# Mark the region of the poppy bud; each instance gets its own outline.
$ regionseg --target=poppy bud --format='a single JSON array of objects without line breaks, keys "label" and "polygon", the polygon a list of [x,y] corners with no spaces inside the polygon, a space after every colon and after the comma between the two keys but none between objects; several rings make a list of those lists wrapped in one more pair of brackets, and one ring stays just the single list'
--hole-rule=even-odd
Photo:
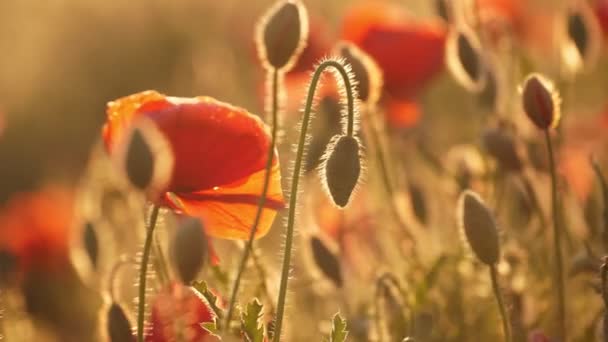
[{"label": "poppy bud", "polygon": [[201,221],[196,218],[185,218],[178,228],[172,241],[171,248],[173,262],[178,275],[181,281],[185,284],[190,284],[195,278],[204,265],[208,254],[207,241]]},{"label": "poppy bud", "polygon": [[259,54],[261,59],[267,68],[272,69],[281,69],[286,70],[290,69],[306,45],[308,34],[308,22],[306,9],[299,0],[280,0],[263,16],[258,24],[256,32],[256,40]]},{"label": "poppy bud", "polygon": [[358,96],[361,101],[369,103],[375,103],[379,101],[382,84],[382,72],[373,59],[366,53],[353,44],[348,42],[340,42],[336,48],[337,55],[343,58],[347,64],[351,65],[351,70],[357,83]]},{"label": "poppy bud", "polygon": [[428,219],[427,208],[425,197],[423,190],[418,184],[411,182],[408,185],[409,194],[412,206],[413,212],[416,217],[422,224],[426,224]]},{"label": "poppy bud", "polygon": [[99,249],[97,236],[93,225],[91,222],[87,222],[84,227],[82,236],[84,248],[94,269],[97,267]]},{"label": "poppy bud", "polygon": [[435,0],[435,10],[437,15],[441,18],[447,23],[451,23],[452,11],[452,5],[450,0]]},{"label": "poppy bud", "polygon": [[458,82],[468,90],[474,92],[478,92],[482,90],[485,84],[485,67],[481,52],[481,46],[477,37],[473,32],[466,30],[453,30],[448,37],[446,51],[446,61],[448,68],[455,79]]},{"label": "poppy bud", "polygon": [[472,251],[480,261],[488,265],[493,265],[498,262],[500,251],[498,231],[496,223],[492,214],[479,196],[470,190],[466,190],[461,194],[458,206],[459,224]]},{"label": "poppy bud", "polygon": [[310,240],[310,247],[315,264],[323,274],[327,278],[333,282],[337,288],[342,287],[343,281],[340,262],[337,256],[322,239],[316,236],[312,236]]},{"label": "poppy bud", "polygon": [[321,178],[325,180],[325,185],[336,205],[342,208],[346,206],[357,183],[359,178],[361,169],[359,151],[359,143],[357,139],[351,136],[340,135],[336,135],[328,145],[326,152],[327,157],[323,169],[325,173]]},{"label": "poppy bud", "polygon": [[597,58],[599,53],[601,40],[600,27],[598,20],[591,10],[588,5],[581,2],[570,8],[567,14],[566,21],[566,33],[567,41],[563,46],[563,55],[566,65],[573,71],[577,71],[584,66],[589,64],[593,64]]},{"label": "poppy bud", "polygon": [[559,122],[560,116],[560,107],[561,101],[559,96],[552,83],[540,74],[533,73],[526,78],[521,89],[522,93],[523,108],[526,114],[529,118],[539,129],[544,130],[551,128],[555,128]]},{"label": "poppy bud", "polygon": [[112,303],[108,311],[107,316],[107,330],[109,341],[114,342],[133,342],[134,338],[130,322],[127,316],[124,311],[120,305],[116,303]]},{"label": "poppy bud", "polygon": [[130,182],[136,187],[143,190],[151,183],[153,175],[154,165],[154,157],[150,147],[146,141],[142,133],[139,129],[135,129],[132,134],[127,153],[125,163],[126,173]]},{"label": "poppy bud", "polygon": [[523,164],[514,139],[510,133],[499,127],[497,128],[489,128],[485,130],[482,135],[482,145],[488,153],[490,155],[497,160],[501,168],[507,171],[514,171],[516,172],[522,170]]}]

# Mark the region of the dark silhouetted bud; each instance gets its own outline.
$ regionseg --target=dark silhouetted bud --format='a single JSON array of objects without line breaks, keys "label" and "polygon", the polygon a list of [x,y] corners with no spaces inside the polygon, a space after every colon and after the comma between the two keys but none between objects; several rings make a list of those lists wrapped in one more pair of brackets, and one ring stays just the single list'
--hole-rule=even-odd
[{"label": "dark silhouetted bud", "polygon": [[499,239],[497,227],[494,217],[490,211],[477,194],[469,190],[465,190],[460,196],[458,208],[460,226],[463,231],[469,246],[479,260],[488,265],[492,265],[498,263],[500,252]]},{"label": "dark silhouetted bud", "polygon": [[587,3],[580,1],[573,4],[569,9],[566,18],[566,41],[562,46],[563,61],[571,72],[576,72],[583,68],[595,63],[599,55],[601,42],[601,28],[598,19],[593,12]]},{"label": "dark silhouetted bud", "polygon": [[108,311],[107,318],[107,330],[109,341],[114,342],[132,342],[135,340],[132,331],[131,325],[129,320],[124,311],[120,305],[116,303],[112,303]]},{"label": "dark silhouetted bud", "polygon": [[583,16],[581,12],[572,12],[568,17],[567,30],[568,28],[568,35],[575,45],[580,55],[583,57],[588,50],[589,40],[589,36],[588,29]]},{"label": "dark silhouetted bud", "polygon": [[181,281],[185,284],[189,284],[193,281],[204,265],[208,254],[208,244],[201,221],[196,218],[192,218],[188,217],[183,219],[176,231],[171,244],[171,250],[173,262],[178,275]]},{"label": "dark silhouetted bud", "polygon": [[82,236],[84,248],[94,269],[97,268],[99,249],[98,241],[96,233],[93,225],[91,222],[87,222],[84,227]]},{"label": "dark silhouetted bud", "polygon": [[333,283],[337,287],[342,287],[343,281],[340,263],[338,258],[335,253],[331,251],[324,241],[318,237],[312,236],[310,240],[310,246],[313,258],[316,265],[323,275]]},{"label": "dark silhouetted bud", "polygon": [[409,193],[413,211],[417,219],[423,224],[427,224],[427,207],[425,197],[422,188],[418,184],[410,182],[408,187],[409,189]]},{"label": "dark silhouetted bud", "polygon": [[550,128],[554,128],[558,125],[560,117],[560,99],[551,82],[539,74],[533,73],[526,78],[521,89],[522,93],[523,108],[526,114],[535,125],[540,129],[545,130]]},{"label": "dark silhouetted bud", "polygon": [[348,203],[359,179],[361,169],[359,151],[359,143],[357,139],[351,136],[344,136],[337,135],[332,140],[328,146],[326,154],[327,158],[325,162],[325,167],[323,167],[325,184],[335,204],[340,207],[345,207]]},{"label": "dark silhouetted bud", "polygon": [[140,129],[135,129],[132,133],[127,152],[125,163],[126,173],[130,182],[136,187],[143,190],[147,188],[151,184],[154,171],[154,155],[150,147]]},{"label": "dark silhouetted bud", "polygon": [[256,35],[258,50],[261,59],[266,67],[272,69],[281,69],[285,70],[290,69],[293,64],[305,47],[308,35],[308,22],[306,9],[299,0],[280,0],[272,7],[268,11],[262,18],[258,24]]},{"label": "dark silhouetted bud", "polygon": [[481,47],[478,38],[472,31],[464,30],[453,30],[448,37],[446,50],[447,66],[454,78],[466,89],[473,92],[478,92],[482,90],[485,84],[485,77],[486,75],[484,63],[481,52]]},{"label": "dark silhouetted bud", "polygon": [[353,44],[348,42],[340,42],[337,46],[336,51],[337,55],[344,58],[345,62],[350,65],[355,78],[357,81],[357,87],[359,98],[362,101],[368,103],[375,103],[379,101],[382,84],[382,71],[371,57],[366,53]]},{"label": "dark silhouetted bud", "polygon": [[451,22],[452,14],[452,7],[451,0],[435,0],[435,10],[438,16],[448,23]]},{"label": "dark silhouetted bud", "polygon": [[492,128],[485,129],[482,135],[482,144],[484,148],[492,157],[496,159],[502,169],[508,171],[519,171],[524,167],[514,139],[513,135],[509,132],[499,127],[494,127]]}]

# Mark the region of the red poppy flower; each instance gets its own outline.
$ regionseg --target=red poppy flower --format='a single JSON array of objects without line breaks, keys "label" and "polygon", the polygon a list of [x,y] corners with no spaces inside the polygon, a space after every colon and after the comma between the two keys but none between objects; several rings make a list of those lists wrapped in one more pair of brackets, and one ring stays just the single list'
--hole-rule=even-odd
[{"label": "red poppy flower", "polygon": [[215,341],[216,339],[210,335],[210,333],[201,326],[201,323],[212,322],[216,316],[206,299],[192,287],[182,285],[177,283],[173,283],[156,295],[152,304],[150,317],[151,329],[146,337],[146,342],[164,342],[180,340],[186,342],[194,342]]},{"label": "red poppy flower", "polygon": [[385,100],[386,118],[389,125],[394,128],[406,128],[414,126],[417,124],[421,116],[421,110],[419,105],[415,100],[407,99],[402,100],[393,98],[388,98]]},{"label": "red poppy flower", "polygon": [[16,194],[0,209],[0,251],[7,253],[16,258],[19,272],[27,272],[32,270],[43,271],[57,271],[69,264],[69,229],[71,224],[73,211],[73,198],[71,193],[60,187],[50,185],[38,191]]},{"label": "red poppy flower", "polygon": [[373,1],[369,1],[350,8],[345,17],[342,26],[342,39],[352,41],[372,57],[383,71],[385,88],[392,96],[403,97],[409,97],[417,93],[435,76],[444,68],[444,45],[446,34],[444,26],[438,21],[416,21],[409,17],[399,6]]},{"label": "red poppy flower", "polygon": [[594,9],[597,17],[605,37],[607,37],[608,39],[608,0],[598,0],[595,2]]},{"label": "red poppy flower", "polygon": [[[247,239],[255,215],[264,177],[268,146],[271,142],[268,129],[259,118],[240,108],[206,97],[185,98],[169,97],[154,91],[146,91],[108,103],[108,120],[103,131],[103,137],[108,150],[113,153],[130,128],[139,118],[146,118],[154,122],[171,146],[174,161],[171,180],[166,188],[162,204],[204,220],[207,234],[216,237],[234,239]],[[268,194],[256,236],[261,237],[267,233],[278,210],[285,205],[281,188],[279,164],[275,154]]]}]

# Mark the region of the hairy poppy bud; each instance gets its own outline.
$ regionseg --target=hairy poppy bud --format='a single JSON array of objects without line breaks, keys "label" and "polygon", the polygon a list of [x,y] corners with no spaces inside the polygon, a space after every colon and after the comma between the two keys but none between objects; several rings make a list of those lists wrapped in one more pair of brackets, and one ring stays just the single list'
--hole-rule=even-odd
[{"label": "hairy poppy bud", "polygon": [[281,69],[286,70],[290,69],[306,45],[308,34],[308,22],[306,9],[299,0],[280,0],[272,7],[268,11],[262,18],[257,26],[256,35],[256,40],[259,54],[261,59],[267,68]]},{"label": "hairy poppy bud", "polygon": [[195,218],[185,218],[178,228],[172,241],[171,248],[172,258],[178,275],[181,281],[185,284],[190,284],[195,278],[204,265],[208,254],[208,250],[207,239],[205,235],[203,227],[200,220]]},{"label": "hairy poppy bud", "polygon": [[523,108],[526,114],[529,118],[539,129],[544,130],[554,128],[558,125],[560,117],[560,107],[561,101],[559,96],[552,83],[540,74],[533,73],[526,78],[521,89],[522,93]]},{"label": "hairy poppy bud", "polygon": [[351,136],[337,135],[332,140],[328,146],[326,153],[327,158],[323,169],[326,176],[321,178],[325,180],[325,184],[335,204],[340,207],[345,207],[348,203],[359,178],[361,169],[359,151],[359,143],[357,139]]},{"label": "hairy poppy bud", "polygon": [[340,287],[343,285],[343,281],[340,262],[337,256],[322,239],[316,236],[312,236],[310,240],[310,247],[315,264],[325,277],[332,281],[336,287]]},{"label": "hairy poppy bud", "polygon": [[458,206],[459,224],[472,251],[480,261],[488,265],[492,265],[497,263],[499,259],[500,250],[497,226],[493,216],[490,211],[477,194],[467,189],[461,194]]},{"label": "hairy poppy bud", "polygon": [[379,101],[382,84],[382,72],[373,59],[366,53],[353,44],[348,42],[340,42],[336,48],[336,53],[345,60],[345,62],[351,66],[351,70],[357,82],[357,87],[359,98],[362,101],[368,103],[375,103]]},{"label": "hairy poppy bud", "polygon": [[120,305],[116,303],[112,303],[107,313],[107,323],[106,327],[108,335],[109,341],[114,342],[133,342],[134,338],[130,322],[127,316],[124,311]]},{"label": "hairy poppy bud", "polygon": [[448,68],[455,79],[458,82],[466,89],[473,92],[478,92],[482,90],[485,84],[485,78],[486,76],[484,62],[481,53],[481,45],[476,35],[472,32],[468,30],[453,30],[448,37],[446,51],[446,61]]},{"label": "hairy poppy bud", "polygon": [[99,248],[97,236],[93,225],[91,222],[87,222],[84,227],[82,236],[84,248],[90,261],[93,268],[97,268],[98,256],[99,252]]}]

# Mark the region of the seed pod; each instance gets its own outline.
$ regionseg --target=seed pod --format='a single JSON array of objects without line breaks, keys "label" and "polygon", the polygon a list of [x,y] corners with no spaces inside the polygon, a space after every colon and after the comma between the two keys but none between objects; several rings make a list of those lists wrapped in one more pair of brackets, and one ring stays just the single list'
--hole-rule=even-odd
[{"label": "seed pod", "polygon": [[177,230],[171,244],[171,252],[174,265],[180,280],[185,284],[189,284],[193,281],[204,265],[208,254],[208,248],[207,241],[201,221],[196,218],[189,218],[184,218]]},{"label": "seed pod", "polygon": [[293,65],[306,45],[308,34],[308,21],[306,9],[302,3],[298,0],[280,0],[274,6],[269,9],[259,22],[256,31],[256,40],[259,55],[264,65],[268,69],[279,69],[288,71]]},{"label": "seed pod", "polygon": [[313,258],[316,265],[326,278],[332,281],[336,287],[340,288],[343,284],[343,280],[340,263],[338,258],[333,251],[332,252],[323,240],[316,236],[312,236],[310,240],[310,246]]},{"label": "seed pod", "polygon": [[374,60],[366,53],[353,44],[348,42],[339,42],[336,48],[336,54],[344,59],[346,63],[350,65],[355,78],[357,82],[357,87],[359,99],[364,102],[371,104],[377,103],[380,97],[382,85],[382,72]]},{"label": "seed pod", "polygon": [[482,135],[482,144],[485,150],[494,158],[498,161],[499,165],[503,170],[517,172],[521,171],[523,164],[514,139],[510,133],[499,127],[493,127],[491,128],[485,129]]},{"label": "seed pod", "polygon": [[458,207],[459,217],[459,223],[462,230],[471,249],[480,261],[488,265],[497,264],[500,253],[499,238],[496,223],[492,214],[477,194],[467,189],[461,194]]},{"label": "seed pod", "polygon": [[485,79],[486,75],[484,63],[481,52],[481,46],[478,38],[473,32],[467,29],[458,29],[451,32],[448,37],[446,44],[446,61],[448,68],[455,79],[458,82],[467,90],[473,92],[478,92],[482,90],[485,84]]},{"label": "seed pod", "polygon": [[84,227],[83,231],[82,240],[84,248],[94,269],[96,269],[98,260],[99,249],[97,236],[93,225],[91,222],[87,222]]},{"label": "seed pod", "polygon": [[325,185],[330,194],[333,201],[337,206],[343,208],[348,204],[352,193],[359,179],[361,169],[359,151],[359,143],[357,139],[351,136],[340,135],[336,135],[328,145],[326,152],[327,158],[323,169],[325,174],[321,178],[325,180]]},{"label": "seed pod", "polygon": [[522,93],[523,109],[528,117],[539,129],[544,130],[554,128],[558,125],[560,117],[560,107],[561,101],[559,96],[552,83],[540,74],[533,73],[526,78],[521,89]]},{"label": "seed pod", "polygon": [[134,337],[132,331],[131,324],[127,316],[124,311],[120,305],[116,303],[112,303],[108,311],[107,316],[107,325],[106,327],[108,335],[109,341],[114,342],[134,342]]}]

